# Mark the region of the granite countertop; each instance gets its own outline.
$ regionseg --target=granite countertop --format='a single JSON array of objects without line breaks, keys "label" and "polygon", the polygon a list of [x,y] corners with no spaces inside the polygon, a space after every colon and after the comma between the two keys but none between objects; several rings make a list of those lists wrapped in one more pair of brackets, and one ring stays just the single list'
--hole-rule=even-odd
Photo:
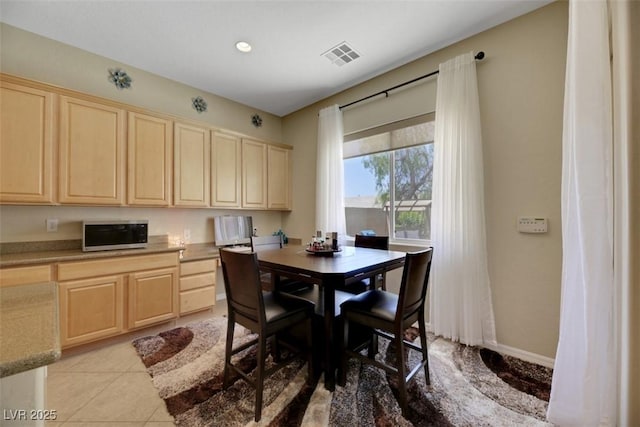
[{"label": "granite countertop", "polygon": [[58,305],[58,286],[54,281],[36,284],[0,287],[0,377],[5,377],[53,363],[60,358],[61,353],[60,346]]},{"label": "granite countertop", "polygon": [[180,251],[180,262],[185,262],[219,257],[219,248],[212,243],[202,243],[182,245],[176,245],[165,242],[148,243],[147,248],[141,249],[111,250],[84,252],[78,247],[66,247],[62,244],[58,245],[50,244],[43,246],[26,245],[23,251],[17,250],[7,253],[0,254],[0,268],[23,266],[31,265],[104,258],[110,257],[144,255],[148,254]]},{"label": "granite countertop", "polygon": [[197,244],[190,244],[186,245],[184,250],[181,250],[180,257],[180,261],[184,262],[200,260],[204,259],[219,258],[219,248],[212,243],[199,243]]},{"label": "granite countertop", "polygon": [[[81,251],[81,240],[68,240],[37,242],[20,242],[0,244],[0,268],[23,266],[31,265],[104,258],[110,257],[140,255],[167,252],[180,252],[180,263],[205,259],[219,258],[219,247],[215,246],[213,242],[181,245],[169,243],[166,236],[151,236],[147,248],[140,249],[110,250],[86,252]],[[289,239],[291,244],[301,244],[300,239]]]},{"label": "granite countertop", "polygon": [[50,263],[95,259],[122,256],[142,255],[167,252],[177,252],[185,249],[185,246],[171,244],[166,241],[150,241],[147,248],[137,249],[113,250],[83,252],[80,245],[75,241],[55,241],[51,242],[26,242],[21,247],[19,243],[6,244],[3,246],[10,246],[10,252],[5,252],[0,255],[0,268]]}]

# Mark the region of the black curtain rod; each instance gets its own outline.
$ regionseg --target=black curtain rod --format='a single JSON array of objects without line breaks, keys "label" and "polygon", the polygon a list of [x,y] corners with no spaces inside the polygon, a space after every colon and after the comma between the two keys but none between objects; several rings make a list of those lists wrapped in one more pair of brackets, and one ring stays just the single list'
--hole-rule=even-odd
[{"label": "black curtain rod", "polygon": [[[426,78],[430,77],[439,73],[439,70],[436,70],[425,75],[418,77],[406,82],[397,85],[387,89],[373,94],[349,103],[338,107],[341,111],[344,107],[345,108],[364,101],[383,94],[387,97],[390,96],[388,92],[413,83]],[[475,60],[482,60],[485,55],[483,51],[479,51],[475,56]]]}]

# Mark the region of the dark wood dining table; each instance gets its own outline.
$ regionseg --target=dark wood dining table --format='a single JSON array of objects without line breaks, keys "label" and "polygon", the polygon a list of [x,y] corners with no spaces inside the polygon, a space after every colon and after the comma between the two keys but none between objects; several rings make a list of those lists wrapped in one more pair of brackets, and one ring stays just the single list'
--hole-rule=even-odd
[{"label": "dark wood dining table", "polygon": [[286,246],[281,249],[266,250],[258,253],[260,271],[271,272],[276,290],[278,285],[278,277],[284,277],[298,281],[303,281],[319,285],[322,297],[321,301],[324,323],[324,371],[325,387],[329,390],[333,391],[335,387],[335,365],[334,354],[340,347],[340,343],[336,343],[333,330],[336,313],[335,289],[340,286],[349,284],[369,277],[373,278],[378,274],[384,274],[388,271],[403,267],[405,258],[405,252],[374,249],[346,246],[341,247],[339,252],[331,254],[316,254],[307,252],[306,246]]}]

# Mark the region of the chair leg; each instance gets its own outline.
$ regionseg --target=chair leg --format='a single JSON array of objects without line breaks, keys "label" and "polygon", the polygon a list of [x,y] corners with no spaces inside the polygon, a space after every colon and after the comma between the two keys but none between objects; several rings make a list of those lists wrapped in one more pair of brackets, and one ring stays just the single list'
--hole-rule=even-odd
[{"label": "chair leg", "polygon": [[312,337],[313,333],[313,324],[311,316],[306,320],[307,332],[307,337],[306,341],[307,347],[307,355],[308,373],[307,384],[312,384],[314,380],[315,372],[313,364],[314,364],[313,355],[313,349],[312,347],[313,341]]},{"label": "chair leg", "polygon": [[386,291],[386,275],[387,274],[383,273],[381,274],[380,275],[380,289],[384,291]]},{"label": "chair leg", "polygon": [[402,333],[396,333],[395,337],[397,352],[398,385],[399,397],[399,403],[403,416],[407,417],[407,387],[406,380],[405,357],[405,348]]},{"label": "chair leg", "polygon": [[278,337],[278,333],[277,333],[272,336],[272,356],[275,363],[279,363],[281,360],[280,347]]},{"label": "chair leg", "polygon": [[266,348],[266,338],[262,332],[259,337],[257,353],[257,363],[255,383],[256,392],[255,415],[255,420],[256,422],[260,421],[261,417],[263,393],[264,376],[265,370]]},{"label": "chair leg", "polygon": [[223,380],[223,388],[226,389],[229,385],[230,369],[233,339],[235,323],[234,317],[230,314],[228,318],[227,335],[226,339],[225,352],[225,360]]},{"label": "chair leg", "polygon": [[340,355],[341,355],[338,376],[338,385],[343,386],[346,384],[347,366],[349,357],[347,353],[348,348],[349,332],[349,323],[346,317],[342,316],[343,317],[342,322],[343,326],[342,343]]},{"label": "chair leg", "polygon": [[428,350],[426,328],[424,311],[423,309],[419,317],[419,328],[421,345],[422,353],[422,358],[425,363],[424,369],[425,371],[425,379],[426,385],[430,385],[429,363],[428,354]]},{"label": "chair leg", "polygon": [[371,359],[375,359],[375,356],[378,352],[378,336],[375,332],[373,328],[372,327],[371,337],[368,348],[368,357]]}]

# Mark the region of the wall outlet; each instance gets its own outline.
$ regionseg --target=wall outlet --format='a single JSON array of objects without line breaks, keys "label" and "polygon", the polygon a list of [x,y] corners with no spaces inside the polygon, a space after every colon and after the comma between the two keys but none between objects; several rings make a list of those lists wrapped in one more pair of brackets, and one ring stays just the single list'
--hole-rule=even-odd
[{"label": "wall outlet", "polygon": [[186,243],[190,243],[191,237],[191,233],[190,229],[184,229],[183,234],[184,242]]},{"label": "wall outlet", "polygon": [[55,219],[46,219],[46,228],[47,232],[57,232],[58,230],[58,220],[57,218]]}]

